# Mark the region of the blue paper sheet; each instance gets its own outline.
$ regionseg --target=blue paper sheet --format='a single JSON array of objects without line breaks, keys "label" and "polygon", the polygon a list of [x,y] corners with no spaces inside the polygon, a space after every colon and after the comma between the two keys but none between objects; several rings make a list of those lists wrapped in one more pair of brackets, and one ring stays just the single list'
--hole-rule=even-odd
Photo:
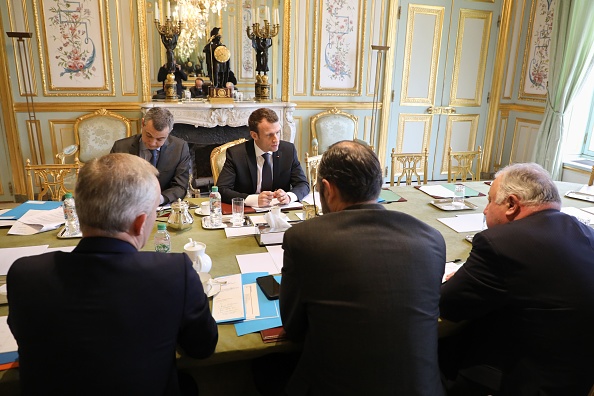
[{"label": "blue paper sheet", "polygon": [[27,211],[32,209],[39,210],[50,210],[58,208],[62,205],[62,201],[32,201],[30,200],[5,213],[0,216],[0,220],[17,220],[23,216]]},{"label": "blue paper sheet", "polygon": [[[279,300],[268,300],[259,287],[256,287],[258,295],[258,302],[260,315],[255,318],[242,321],[235,324],[236,333],[239,336],[267,329],[281,326],[282,322],[280,317]],[[252,283],[256,283],[256,278],[262,276],[269,275],[266,273],[247,273],[242,275],[242,280],[244,285]],[[274,278],[280,283],[281,281],[281,276],[279,275]]]}]

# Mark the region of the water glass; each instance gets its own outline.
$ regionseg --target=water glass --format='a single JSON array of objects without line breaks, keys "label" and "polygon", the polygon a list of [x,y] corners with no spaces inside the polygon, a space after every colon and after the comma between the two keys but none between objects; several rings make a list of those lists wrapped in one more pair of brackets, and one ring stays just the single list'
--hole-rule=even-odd
[{"label": "water glass", "polygon": [[465,186],[461,184],[457,184],[455,185],[454,196],[452,202],[453,206],[460,207],[464,207],[465,203],[464,204],[465,194]]},{"label": "water glass", "polygon": [[232,201],[232,222],[233,226],[242,226],[244,222],[244,199],[242,198],[233,198]]}]

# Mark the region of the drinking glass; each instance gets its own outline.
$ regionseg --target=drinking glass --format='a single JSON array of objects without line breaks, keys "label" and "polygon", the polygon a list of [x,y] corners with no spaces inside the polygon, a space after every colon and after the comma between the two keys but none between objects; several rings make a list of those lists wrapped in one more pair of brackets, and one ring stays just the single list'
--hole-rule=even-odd
[{"label": "drinking glass", "polygon": [[233,226],[242,226],[244,222],[244,199],[242,198],[233,198],[232,201],[232,222]]},{"label": "drinking glass", "polygon": [[464,201],[465,197],[465,186],[461,184],[457,184],[455,185],[454,196],[452,202],[453,206],[459,207],[463,207],[465,205]]}]

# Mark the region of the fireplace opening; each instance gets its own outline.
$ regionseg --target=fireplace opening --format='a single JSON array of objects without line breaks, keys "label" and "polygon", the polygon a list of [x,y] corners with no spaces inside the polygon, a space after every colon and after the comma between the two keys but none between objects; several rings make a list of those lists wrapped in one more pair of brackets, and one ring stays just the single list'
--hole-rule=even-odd
[{"label": "fireplace opening", "polygon": [[249,126],[229,127],[231,126],[217,126],[212,128],[200,127],[195,127],[192,125],[176,123],[171,134],[186,141],[189,147],[192,164],[191,169],[193,180],[192,187],[197,188],[204,192],[208,193],[214,181],[210,164],[210,155],[213,149],[225,143],[242,138],[250,139]]}]

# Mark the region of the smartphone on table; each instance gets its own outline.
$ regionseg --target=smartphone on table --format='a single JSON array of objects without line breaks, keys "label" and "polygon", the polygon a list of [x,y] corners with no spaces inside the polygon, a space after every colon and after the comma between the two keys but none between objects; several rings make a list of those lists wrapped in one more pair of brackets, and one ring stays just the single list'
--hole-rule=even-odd
[{"label": "smartphone on table", "polygon": [[274,300],[279,298],[280,285],[273,275],[269,275],[256,278],[256,282],[266,297],[270,300]]}]

